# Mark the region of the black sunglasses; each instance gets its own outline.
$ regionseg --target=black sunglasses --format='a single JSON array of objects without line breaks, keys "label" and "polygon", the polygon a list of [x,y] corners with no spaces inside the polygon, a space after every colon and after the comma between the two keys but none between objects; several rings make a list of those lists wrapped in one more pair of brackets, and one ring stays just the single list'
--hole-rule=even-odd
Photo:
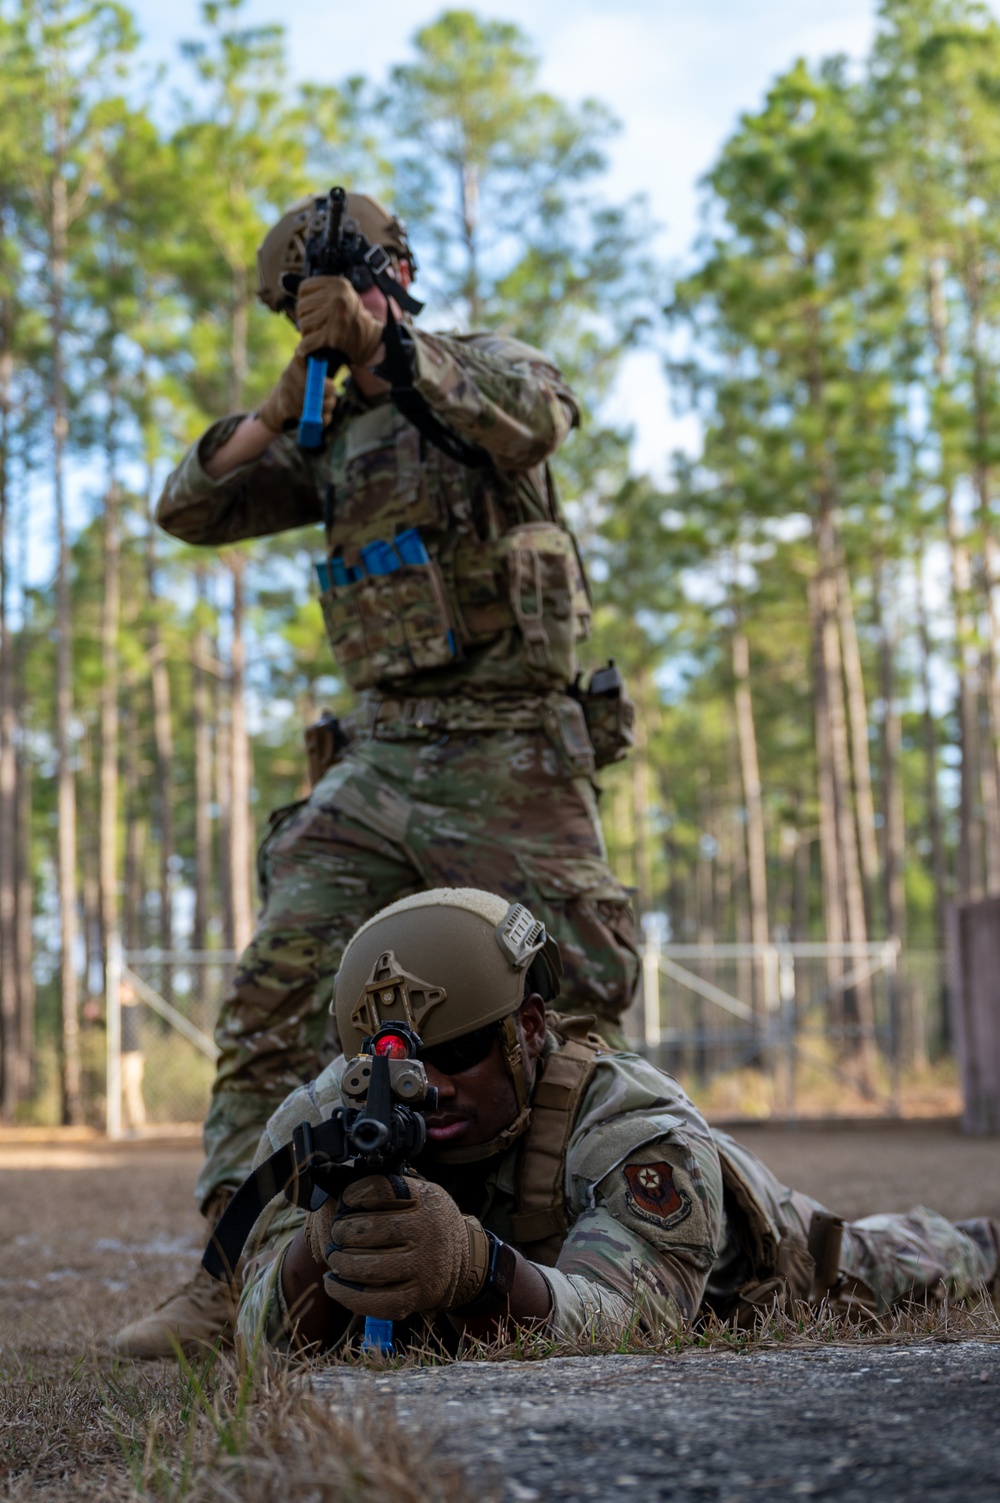
[{"label": "black sunglasses", "polygon": [[499,1022],[495,1022],[448,1042],[421,1048],[418,1057],[439,1072],[450,1076],[461,1074],[485,1060],[491,1052],[500,1027]]}]

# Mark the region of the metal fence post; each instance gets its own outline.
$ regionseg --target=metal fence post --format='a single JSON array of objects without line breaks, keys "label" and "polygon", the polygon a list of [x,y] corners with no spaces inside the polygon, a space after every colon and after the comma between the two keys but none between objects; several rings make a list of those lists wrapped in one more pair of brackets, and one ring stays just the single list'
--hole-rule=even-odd
[{"label": "metal fence post", "polygon": [[886,940],[885,955],[885,966],[887,981],[891,1049],[890,1062],[890,1115],[900,1116],[901,1057],[903,1045],[901,1019],[900,979],[898,973],[898,963],[901,947],[898,936]]},{"label": "metal fence post", "polygon": [[785,1109],[788,1117],[794,1117],[796,1108],[796,985],[794,952],[784,944],[778,951],[778,985],[781,1013],[780,1026],[783,1046],[786,1056],[786,1086]]},{"label": "metal fence post", "polygon": [[119,1139],[122,1135],[121,1090],[121,987],[123,971],[123,959],[120,935],[115,931],[107,936],[106,979],[106,1038],[107,1054],[106,1077],[106,1132],[110,1139]]},{"label": "metal fence post", "polygon": [[660,969],[660,933],[658,925],[651,923],[644,926],[644,942],[642,955],[644,1041],[648,1052],[658,1051],[662,1040],[659,979]]}]

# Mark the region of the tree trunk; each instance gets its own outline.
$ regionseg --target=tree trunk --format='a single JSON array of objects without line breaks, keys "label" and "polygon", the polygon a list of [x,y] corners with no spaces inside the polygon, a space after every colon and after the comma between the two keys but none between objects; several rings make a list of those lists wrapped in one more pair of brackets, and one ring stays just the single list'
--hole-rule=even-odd
[{"label": "tree trunk", "polygon": [[[160,850],[159,873],[159,944],[162,949],[170,951],[174,943],[172,870],[174,849],[174,814],[172,797],[174,753],[171,714],[171,689],[164,642],[160,631],[155,584],[155,526],[150,512],[146,554],[147,593],[152,607],[148,652],[153,704],[153,723]],[[165,993],[169,995],[170,987],[169,971],[164,971]]]},{"label": "tree trunk", "polygon": [[[972,571],[968,550],[961,534],[950,481],[945,488],[944,511],[950,556],[958,699],[960,763],[960,792],[957,870],[957,897],[964,900],[982,895],[982,828],[978,813],[980,753],[978,714],[978,658],[975,629],[971,614]],[[935,377],[943,390],[948,382],[947,328],[948,323],[942,260],[934,255],[928,261],[926,285],[928,320],[932,340]]]},{"label": "tree trunk", "polygon": [[647,675],[643,672],[636,677],[635,688],[636,710],[635,743],[630,760],[633,850],[638,917],[651,911],[653,906],[653,866],[650,835],[651,773],[649,754],[649,719],[651,686]]},{"label": "tree trunk", "polygon": [[13,666],[9,624],[9,480],[11,389],[13,377],[13,312],[10,298],[1,298],[0,303],[0,1039],[2,1043],[2,1092],[0,1112],[9,1121],[26,1094],[27,1061],[22,1056],[17,965],[17,866],[16,829],[17,794],[16,761],[17,756]]},{"label": "tree trunk", "polygon": [[[823,597],[819,578],[809,581],[809,599],[813,644],[815,690],[814,705],[816,741],[821,882],[825,941],[831,948],[843,945],[845,938],[842,892],[841,856],[837,835],[836,798],[833,768],[826,664],[823,643],[825,629]],[[829,1000],[827,1009],[829,1025],[842,1041],[844,1028],[843,997],[840,983],[844,973],[843,957],[832,953],[826,958],[826,972]]]},{"label": "tree trunk", "polygon": [[64,481],[65,447],[69,430],[64,361],[64,303],[68,261],[68,216],[67,185],[61,171],[66,149],[64,124],[61,107],[56,112],[55,172],[53,176],[50,235],[52,253],[50,319],[52,340],[53,478],[57,537],[56,648],[57,874],[60,927],[61,1065],[62,1120],[73,1125],[83,1121],[79,1043],[78,993],[75,957],[77,934],[77,893],[76,796],[72,740],[73,714],[72,633],[70,594],[70,552],[67,528]]},{"label": "tree trunk", "polygon": [[979,815],[981,754],[978,700],[979,661],[974,628],[969,606],[972,580],[970,558],[959,528],[953,497],[949,494],[946,500],[959,687],[958,712],[961,758],[958,862],[957,871],[958,898],[963,899],[979,898],[983,892],[983,830]]},{"label": "tree trunk", "polygon": [[920,678],[923,703],[922,721],[925,770],[925,800],[931,846],[935,897],[935,945],[941,952],[945,949],[947,930],[947,871],[938,775],[937,729],[932,706],[930,668],[932,653],[922,568],[917,564],[917,602],[920,649]]},{"label": "tree trunk", "polygon": [[230,707],[231,761],[230,865],[232,876],[233,928],[235,947],[240,951],[248,944],[253,931],[252,852],[250,804],[251,758],[246,718],[245,681],[244,600],[245,555],[232,555],[229,566],[232,578],[231,702]]},{"label": "tree trunk", "polygon": [[[19,1026],[24,1074],[24,1100],[30,1099],[34,1089],[36,1057],[35,1035],[36,997],[34,970],[34,892],[32,838],[32,763],[25,729],[28,717],[27,671],[29,636],[29,617],[22,603],[21,624],[13,655],[13,713],[18,732],[16,746],[16,820],[15,839],[16,861],[16,966]],[[19,538],[19,578],[27,579],[29,547],[29,508],[24,505]]]},{"label": "tree trunk", "polygon": [[990,506],[990,472],[985,457],[992,440],[987,379],[982,351],[982,249],[967,238],[963,284],[967,305],[968,353],[972,374],[973,423],[976,441],[973,482],[978,504],[979,560],[977,576],[987,631],[981,654],[981,681],[985,719],[980,745],[980,771],[983,799],[983,840],[986,863],[986,888],[989,893],[1000,891],[1000,684],[997,677],[1000,666],[1000,631],[995,596],[997,561]]},{"label": "tree trunk", "polygon": [[101,627],[102,673],[100,709],[100,737],[99,877],[103,959],[106,968],[108,940],[119,930],[118,861],[119,739],[119,654],[118,647],[121,583],[120,498],[116,470],[113,410],[109,418],[107,443],[108,481],[104,512],[103,593]]},{"label": "tree trunk", "polygon": [[[250,795],[252,766],[246,716],[244,623],[246,554],[234,551],[227,559],[232,585],[232,620],[230,706],[230,806],[228,863],[230,870],[233,939],[236,948],[241,951],[249,942],[253,929],[252,853]],[[247,275],[242,267],[233,270],[230,382],[230,411],[241,410],[247,373],[247,353],[249,306]]]},{"label": "tree trunk", "polygon": [[194,737],[194,775],[195,797],[194,822],[195,852],[195,899],[192,934],[192,947],[197,950],[206,949],[210,914],[210,895],[212,880],[212,830],[209,805],[212,797],[212,752],[209,705],[209,684],[206,667],[209,656],[208,638],[200,614],[205,608],[205,569],[200,565],[196,570],[196,576],[199,616],[195,633],[192,698]]},{"label": "tree trunk", "polygon": [[125,696],[124,717],[124,799],[126,833],[125,844],[123,938],[126,953],[142,948],[142,912],[143,890],[142,875],[144,863],[145,827],[139,805],[141,781],[140,764],[142,752],[134,686],[129,686]]},{"label": "tree trunk", "polygon": [[860,856],[868,931],[875,924],[875,898],[878,880],[878,859],[869,747],[867,702],[849,576],[842,562],[837,571],[837,598],[851,736]]},{"label": "tree trunk", "polygon": [[[235,949],[232,870],[231,816],[232,811],[231,766],[232,738],[231,734],[228,679],[224,680],[220,677],[215,681],[214,690],[215,712],[215,781],[219,839],[219,888],[224,948]],[[217,648],[214,656],[219,656]]]},{"label": "tree trunk", "polygon": [[881,730],[883,838],[887,934],[902,944],[906,936],[906,922],[904,884],[905,858],[905,830],[901,773],[902,727],[895,689],[894,659],[898,646],[882,600],[883,564],[876,556],[873,589],[875,620],[878,642],[880,688],[883,710]]},{"label": "tree trunk", "polygon": [[[744,631],[737,625],[732,638],[732,661],[735,689],[735,707],[744,805],[746,810],[746,834],[750,937],[754,946],[769,943],[769,926],[764,813],[750,681],[749,645]],[[768,1011],[777,1001],[768,994],[769,967],[761,958],[754,966],[753,1003],[757,1028],[763,1032]]]},{"label": "tree trunk", "polygon": [[94,726],[88,725],[80,740],[80,754],[78,788],[78,814],[81,832],[78,844],[83,920],[84,986],[87,997],[92,994],[95,978],[102,972],[103,960],[100,879],[99,777],[94,764]]},{"label": "tree trunk", "polygon": [[[864,898],[852,797],[849,743],[843,689],[836,578],[837,550],[831,513],[821,513],[818,529],[819,576],[823,621],[822,638],[837,831],[847,937],[852,945],[867,944]],[[863,975],[844,997],[844,1015],[850,1029],[850,1052],[856,1055],[863,1084],[869,1086],[874,1044],[874,1012],[870,979]]]}]

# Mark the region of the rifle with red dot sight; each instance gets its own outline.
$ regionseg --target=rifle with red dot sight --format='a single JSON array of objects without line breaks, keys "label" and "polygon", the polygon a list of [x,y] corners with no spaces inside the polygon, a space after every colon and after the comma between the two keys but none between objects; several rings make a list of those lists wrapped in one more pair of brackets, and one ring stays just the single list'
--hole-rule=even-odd
[{"label": "rifle with red dot sight", "polygon": [[372,1174],[401,1175],[410,1161],[419,1154],[427,1142],[424,1114],[437,1109],[437,1089],[428,1084],[426,1071],[418,1056],[422,1044],[418,1035],[403,1022],[386,1021],[373,1036],[363,1038],[361,1053],[347,1062],[341,1080],[341,1102],[326,1120],[316,1125],[304,1121],[295,1128],[291,1141],[259,1166],[238,1189],[217,1224],[201,1261],[213,1278],[230,1281],[249,1234],[265,1206],[279,1194],[304,1210],[317,1211],[330,1196],[339,1196],[348,1183]]}]

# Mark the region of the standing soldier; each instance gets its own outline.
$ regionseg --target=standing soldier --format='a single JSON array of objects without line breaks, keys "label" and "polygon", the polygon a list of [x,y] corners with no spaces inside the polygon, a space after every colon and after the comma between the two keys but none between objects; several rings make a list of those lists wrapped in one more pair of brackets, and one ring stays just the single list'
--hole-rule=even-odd
[{"label": "standing soldier", "polygon": [[[631,997],[638,970],[628,900],[607,866],[592,781],[595,767],[623,755],[630,740],[628,702],[607,670],[581,694],[575,646],[589,633],[590,599],[574,539],[563,518],[547,461],[580,419],[575,399],[558,370],[540,352],[500,334],[431,335],[410,326],[415,261],[403,225],[369,196],[350,194],[342,227],[374,250],[355,275],[302,277],[307,251],[332,209],[322,197],[295,205],[267,235],[258,254],[260,298],[292,319],[302,336],[294,356],[259,411],[225,418],[211,427],[168,480],[156,514],[162,527],[188,543],[218,546],[322,521],[327,551],[318,566],[324,619],[341,677],[363,697],[354,740],[320,776],[307,800],[273,814],[258,859],[264,907],[216,1026],[220,1057],[204,1134],[206,1157],[195,1191],[211,1225],[248,1172],[264,1123],[290,1090],[319,1073],[334,975],[350,936],[387,903],[426,888],[481,886],[530,907],[560,944],[568,1005],[614,1032]],[[115,1338],[121,1353],[153,1357],[219,1335],[229,1315],[226,1290],[201,1272],[184,1289]],[[309,451],[296,442],[310,353],[342,353],[351,375],[343,389],[324,383],[322,444]]]}]

